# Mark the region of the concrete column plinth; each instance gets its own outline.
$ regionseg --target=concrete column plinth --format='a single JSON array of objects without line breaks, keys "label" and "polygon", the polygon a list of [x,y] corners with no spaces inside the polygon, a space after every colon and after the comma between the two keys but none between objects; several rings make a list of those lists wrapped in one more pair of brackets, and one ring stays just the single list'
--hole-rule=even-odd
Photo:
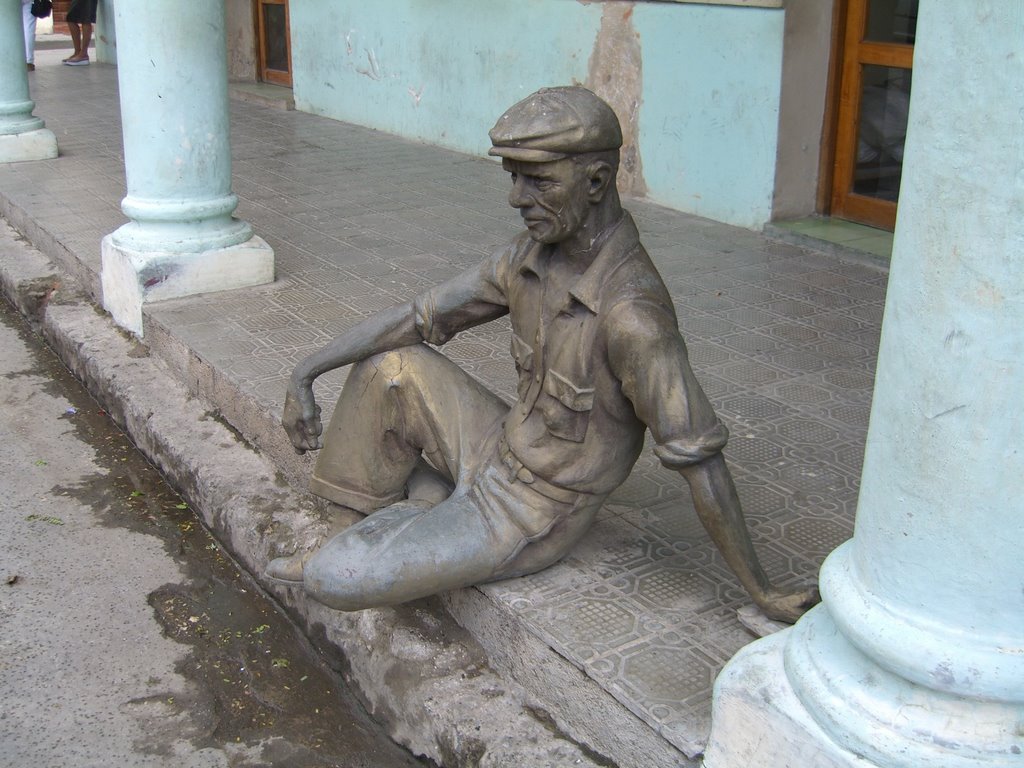
[{"label": "concrete column plinth", "polygon": [[734,657],[716,681],[712,736],[704,760],[705,768],[735,768],[765,765],[784,768],[1016,768],[1024,765],[1024,741],[1018,731],[1022,713],[1020,707],[935,691],[887,670],[845,638],[836,625],[829,610],[821,606],[808,614],[797,626],[747,646]]},{"label": "concrete column plinth", "polygon": [[1024,406],[1019,395],[1024,389],[1024,148],[1024,46],[1019,33],[1024,1],[963,3],[952,0],[921,0],[914,59],[914,78],[899,210],[854,538],[829,555],[820,573],[823,603],[792,628],[747,647],[730,662],[716,683],[712,732],[704,763],[707,768],[786,767],[855,768],[1024,768]]},{"label": "concrete column plinth", "polygon": [[12,134],[0,134],[0,163],[52,159],[58,157],[58,148],[56,138],[52,131],[42,127],[34,130]]},{"label": "concrete column plinth", "polygon": [[127,188],[121,209],[131,221],[103,239],[101,280],[104,306],[120,325],[142,336],[142,307],[147,302],[261,284],[274,280],[274,254],[268,243],[253,235],[251,225],[232,216],[238,202],[231,190],[231,173],[224,0],[211,3],[201,14],[182,13],[177,0],[150,0],[143,11],[139,3],[117,0],[113,9],[118,42],[117,54]]},{"label": "concrete column plinth", "polygon": [[271,282],[274,278],[274,253],[267,243],[256,235],[240,244],[197,252],[141,251],[118,245],[113,234],[102,239],[101,249],[102,269],[101,277],[104,305],[118,325],[139,335],[143,333],[143,305],[149,302],[243,287]]},{"label": "concrete column plinth", "polygon": [[45,128],[43,120],[32,114],[35,104],[30,98],[26,62],[21,3],[10,0],[0,4],[0,163],[50,159],[58,156],[57,142],[53,132]]}]

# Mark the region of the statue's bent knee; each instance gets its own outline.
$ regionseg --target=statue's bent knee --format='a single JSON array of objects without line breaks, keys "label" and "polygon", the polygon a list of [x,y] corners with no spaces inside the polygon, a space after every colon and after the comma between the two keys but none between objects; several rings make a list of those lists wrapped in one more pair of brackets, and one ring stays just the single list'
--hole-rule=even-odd
[{"label": "statue's bent knee", "polygon": [[384,352],[372,356],[356,364],[353,370],[352,375],[374,381],[379,379],[379,383],[390,388],[401,385],[403,375],[417,368],[417,364],[432,355],[437,354],[422,344],[414,345]]}]

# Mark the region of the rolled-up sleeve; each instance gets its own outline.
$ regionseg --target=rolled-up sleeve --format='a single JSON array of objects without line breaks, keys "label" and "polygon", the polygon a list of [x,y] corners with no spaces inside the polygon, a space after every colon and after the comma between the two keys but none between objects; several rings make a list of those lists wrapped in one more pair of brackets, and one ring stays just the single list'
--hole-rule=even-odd
[{"label": "rolled-up sleeve", "polygon": [[710,402],[697,381],[689,364],[685,344],[679,332],[672,311],[652,301],[629,301],[612,308],[608,318],[608,350],[611,369],[620,382],[623,392],[633,405],[636,415],[650,430],[655,442],[654,452],[665,466],[676,470],[703,461],[721,451],[728,440],[728,430],[718,419]]},{"label": "rolled-up sleeve", "polygon": [[504,284],[510,248],[503,248],[473,267],[417,296],[414,300],[415,325],[422,339],[433,345],[442,345],[461,331],[507,314],[508,310],[507,292]]}]

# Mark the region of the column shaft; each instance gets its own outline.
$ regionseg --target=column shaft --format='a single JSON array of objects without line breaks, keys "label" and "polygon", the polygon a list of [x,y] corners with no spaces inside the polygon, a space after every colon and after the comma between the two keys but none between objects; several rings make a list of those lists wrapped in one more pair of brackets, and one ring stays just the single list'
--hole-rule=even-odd
[{"label": "column shaft", "polygon": [[93,36],[95,43],[96,61],[108,64],[117,64],[116,30],[114,16],[115,0],[99,0],[98,6],[97,23],[94,30]]},{"label": "column shaft", "polygon": [[[854,539],[831,554],[822,569],[823,604],[790,630],[751,647],[732,662],[717,684],[714,731],[705,764],[710,768],[788,764],[796,756],[815,767],[958,768],[1024,766],[1024,430],[1024,261],[1020,258],[1024,238],[1024,1],[989,1],[921,0],[915,49],[914,82],[899,211]],[[770,713],[758,729],[729,733],[753,710]]]},{"label": "column shaft", "polygon": [[34,103],[30,98],[22,16],[22,4],[17,0],[4,0],[0,5],[0,162],[48,159],[57,157],[57,144],[53,133],[45,128],[43,120],[33,115]]},{"label": "column shaft", "polygon": [[253,237],[250,225],[232,216],[238,200],[231,190],[231,177],[224,2],[219,0],[204,4],[201,12],[185,12],[178,0],[117,0],[114,9],[127,188],[121,209],[132,220],[104,239],[102,277],[105,306],[119,324],[141,334],[143,302],[264,283],[273,279],[273,253],[263,240]]},{"label": "column shaft", "polygon": [[119,48],[119,81],[127,188],[122,210],[135,222],[114,233],[115,242],[129,247],[192,252],[242,243],[252,235],[249,225],[231,218],[238,201],[231,192],[231,175],[224,11],[223,0],[206,4],[201,13],[183,13],[180,3],[173,0],[122,0],[114,7]]}]

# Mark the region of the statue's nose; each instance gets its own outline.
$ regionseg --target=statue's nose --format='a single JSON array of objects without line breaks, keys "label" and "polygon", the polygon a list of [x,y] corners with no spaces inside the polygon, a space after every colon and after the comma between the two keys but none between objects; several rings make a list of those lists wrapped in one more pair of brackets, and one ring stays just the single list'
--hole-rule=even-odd
[{"label": "statue's nose", "polygon": [[523,179],[520,177],[513,181],[512,188],[509,194],[509,204],[515,208],[521,208],[530,205],[533,201],[531,196],[528,192],[524,183]]}]

